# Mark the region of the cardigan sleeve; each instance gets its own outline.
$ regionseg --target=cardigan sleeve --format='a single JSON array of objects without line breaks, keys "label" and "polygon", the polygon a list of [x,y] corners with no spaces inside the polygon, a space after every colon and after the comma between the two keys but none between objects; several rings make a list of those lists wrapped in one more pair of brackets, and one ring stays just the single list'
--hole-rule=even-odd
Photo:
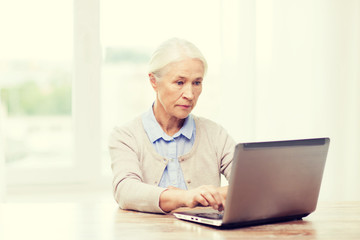
[{"label": "cardigan sleeve", "polygon": [[231,170],[233,157],[236,144],[234,140],[222,126],[210,120],[206,119],[206,128],[208,133],[208,137],[210,138],[212,143],[212,147],[215,149],[216,155],[217,160],[220,173],[224,175],[229,182]]},{"label": "cardigan sleeve", "polygon": [[138,153],[138,141],[145,141],[142,139],[136,139],[135,135],[131,129],[127,127],[120,128],[115,128],[110,137],[109,144],[109,148],[111,159],[111,165],[113,173],[113,191],[114,197],[121,209],[138,210],[136,211],[149,212],[164,213],[159,206],[159,201],[160,195],[165,189],[157,186],[145,183],[143,181],[141,166],[141,161]]},{"label": "cardigan sleeve", "polygon": [[231,172],[232,162],[234,154],[236,143],[233,139],[227,132],[224,128],[220,127],[220,136],[218,139],[221,141],[216,145],[219,147],[220,159],[221,159],[220,168],[221,173],[225,176],[228,181],[229,181]]},{"label": "cardigan sleeve", "polygon": [[205,133],[206,137],[210,143],[211,149],[214,149],[215,156],[215,161],[217,161],[219,174],[223,174],[228,181],[230,179],[231,167],[236,143],[233,139],[224,128],[220,125],[208,119],[201,117],[196,118],[201,128],[203,133]]}]

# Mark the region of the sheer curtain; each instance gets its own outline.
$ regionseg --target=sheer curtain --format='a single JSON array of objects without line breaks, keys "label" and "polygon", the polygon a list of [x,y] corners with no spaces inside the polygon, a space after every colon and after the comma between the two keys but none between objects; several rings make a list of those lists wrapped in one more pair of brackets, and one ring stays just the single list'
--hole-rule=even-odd
[{"label": "sheer curtain", "polygon": [[331,137],[331,142],[320,196],[321,200],[360,200],[360,75],[359,71],[360,61],[360,1],[322,0],[318,1],[306,0],[297,1],[275,0],[267,0],[245,1],[223,1],[223,16],[238,13],[236,18],[223,19],[223,51],[222,112],[220,122],[223,123],[237,141],[244,141],[306,138],[311,137]]},{"label": "sheer curtain", "polygon": [[2,107],[1,97],[0,99],[0,203],[4,201],[6,192],[5,173],[5,163],[4,144],[4,130],[3,123],[5,119],[4,114],[3,105]]}]

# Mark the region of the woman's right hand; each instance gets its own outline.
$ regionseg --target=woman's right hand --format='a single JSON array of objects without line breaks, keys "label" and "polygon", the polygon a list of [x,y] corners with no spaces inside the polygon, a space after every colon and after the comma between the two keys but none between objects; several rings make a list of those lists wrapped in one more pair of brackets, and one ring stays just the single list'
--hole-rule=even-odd
[{"label": "woman's right hand", "polygon": [[227,186],[225,187],[217,187],[209,185],[204,185],[197,188],[189,190],[184,190],[172,187],[170,187],[160,195],[160,200],[159,204],[161,209],[166,212],[169,212],[177,208],[182,207],[188,207],[193,208],[197,206],[211,207],[216,210],[220,211],[224,210],[225,206],[225,202],[227,190]]},{"label": "woman's right hand", "polygon": [[209,185],[205,185],[194,189],[186,191],[185,196],[185,206],[192,208],[198,206],[203,206],[207,207],[209,206],[216,210],[220,211],[224,210],[225,204],[225,198],[221,193],[221,192],[218,187],[216,187]]}]

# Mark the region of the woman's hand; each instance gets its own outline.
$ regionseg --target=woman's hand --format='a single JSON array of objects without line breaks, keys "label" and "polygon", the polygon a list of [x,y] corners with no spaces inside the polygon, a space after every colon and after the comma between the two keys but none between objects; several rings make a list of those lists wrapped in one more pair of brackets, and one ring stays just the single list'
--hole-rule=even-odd
[{"label": "woman's hand", "polygon": [[188,207],[192,208],[198,206],[203,206],[207,207],[209,206],[216,210],[222,211],[225,207],[225,202],[227,190],[227,186],[225,187],[217,187],[209,185],[205,185],[194,189],[188,190],[184,190],[172,187],[170,187],[160,195],[160,200],[159,204],[161,209],[166,212],[169,212],[177,208],[182,207]]},{"label": "woman's hand", "polygon": [[220,192],[219,189],[213,186],[209,185],[205,185],[191,190],[186,191],[184,195],[184,200],[185,206],[192,208],[200,205],[201,206],[211,206],[213,209],[221,211],[224,209],[225,203],[225,199]]}]

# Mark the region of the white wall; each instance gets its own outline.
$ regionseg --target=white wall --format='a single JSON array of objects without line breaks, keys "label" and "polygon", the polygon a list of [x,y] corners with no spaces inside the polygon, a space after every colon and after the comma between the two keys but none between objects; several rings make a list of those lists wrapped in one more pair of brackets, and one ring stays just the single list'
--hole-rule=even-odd
[{"label": "white wall", "polygon": [[[320,200],[360,200],[360,57],[360,1],[322,0],[318,1],[306,0],[261,0],[253,1],[243,0],[232,6],[225,0],[223,6],[224,15],[238,11],[240,17],[224,20],[224,77],[223,103],[224,107],[222,121],[237,141],[288,139],[329,136],[331,141]],[[228,34],[230,27],[234,35]]]}]

